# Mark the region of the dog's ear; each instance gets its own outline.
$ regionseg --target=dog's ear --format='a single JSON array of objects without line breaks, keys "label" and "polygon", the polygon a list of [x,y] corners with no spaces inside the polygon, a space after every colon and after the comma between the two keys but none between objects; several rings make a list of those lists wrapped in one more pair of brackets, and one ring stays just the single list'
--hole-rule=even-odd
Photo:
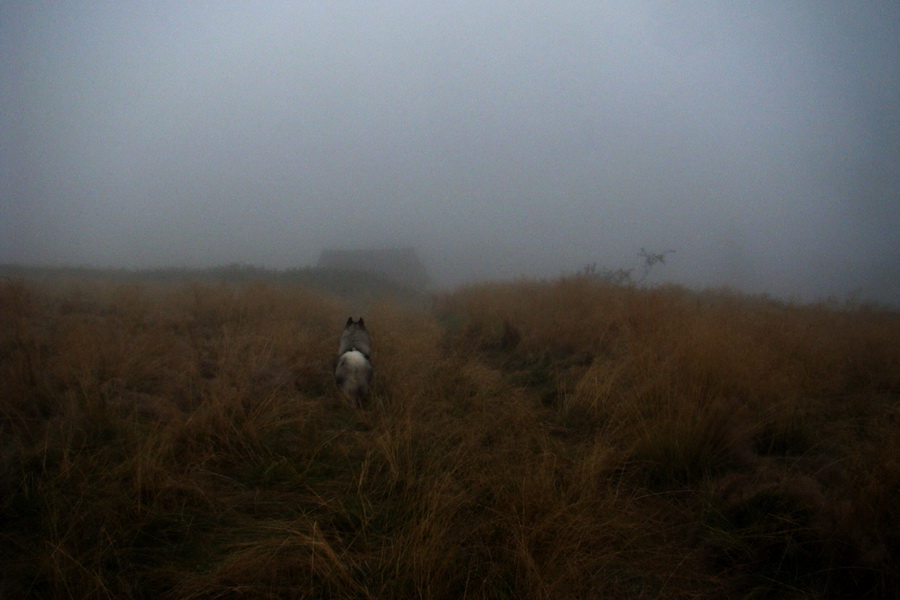
[{"label": "dog's ear", "polygon": [[348,317],[348,319],[345,325],[345,327],[348,327],[353,324],[353,320],[352,317]]},{"label": "dog's ear", "polygon": [[361,316],[358,322],[358,326],[362,329],[365,329],[365,325],[364,320]]}]

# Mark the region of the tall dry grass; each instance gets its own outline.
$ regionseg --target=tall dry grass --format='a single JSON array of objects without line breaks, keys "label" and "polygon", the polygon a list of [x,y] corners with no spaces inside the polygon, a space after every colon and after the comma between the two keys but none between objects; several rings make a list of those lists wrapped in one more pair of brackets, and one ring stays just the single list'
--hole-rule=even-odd
[{"label": "tall dry grass", "polygon": [[604,285],[586,276],[550,281],[483,284],[442,295],[427,309],[387,299],[369,304],[365,316],[373,336],[376,388],[371,408],[357,411],[340,401],[331,379],[332,358],[350,301],[284,284],[65,284],[4,282],[0,291],[0,435],[1,598],[300,598],[304,597],[549,598],[895,597],[898,592],[900,457],[900,317],[894,312],[863,307],[795,306],[723,291],[697,294],[678,288],[642,289]]}]

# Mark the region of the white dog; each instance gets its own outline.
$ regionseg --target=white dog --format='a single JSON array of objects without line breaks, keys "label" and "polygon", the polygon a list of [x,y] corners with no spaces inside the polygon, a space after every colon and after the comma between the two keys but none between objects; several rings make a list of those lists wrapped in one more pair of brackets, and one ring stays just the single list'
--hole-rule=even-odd
[{"label": "white dog", "polygon": [[370,358],[371,349],[369,335],[362,317],[355,323],[351,316],[347,321],[340,338],[337,363],[335,370],[335,380],[338,387],[344,395],[360,407],[369,397],[373,374],[373,370]]}]

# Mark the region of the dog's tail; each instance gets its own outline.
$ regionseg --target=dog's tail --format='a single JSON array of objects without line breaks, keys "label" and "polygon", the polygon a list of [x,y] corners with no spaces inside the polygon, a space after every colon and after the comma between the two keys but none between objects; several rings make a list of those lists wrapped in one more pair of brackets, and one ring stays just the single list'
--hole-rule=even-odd
[{"label": "dog's tail", "polygon": [[369,398],[371,392],[372,366],[365,354],[357,350],[352,350],[340,355],[335,372],[335,380],[338,387],[345,396],[360,406]]}]

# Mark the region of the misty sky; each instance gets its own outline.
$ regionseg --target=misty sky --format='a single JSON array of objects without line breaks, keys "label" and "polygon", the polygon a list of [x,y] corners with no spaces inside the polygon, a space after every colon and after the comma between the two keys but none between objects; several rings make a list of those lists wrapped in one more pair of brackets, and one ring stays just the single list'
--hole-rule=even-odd
[{"label": "misty sky", "polygon": [[280,268],[313,264],[322,248],[416,246],[436,280],[447,285],[478,279],[557,275],[584,266],[639,267],[638,250],[676,250],[650,280],[702,287],[723,285],[799,299],[854,295],[900,305],[900,2],[795,1],[676,2],[145,2],[121,1],[3,2],[0,6],[0,263],[139,267],[217,265],[236,262]]}]

